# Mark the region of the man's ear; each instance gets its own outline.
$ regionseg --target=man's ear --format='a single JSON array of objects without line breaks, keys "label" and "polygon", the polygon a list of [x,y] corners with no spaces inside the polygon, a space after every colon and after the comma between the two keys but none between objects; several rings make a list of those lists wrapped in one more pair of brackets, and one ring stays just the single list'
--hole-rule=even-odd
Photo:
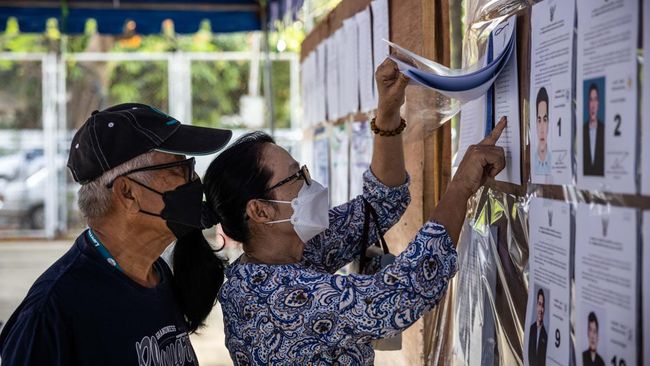
[{"label": "man's ear", "polygon": [[251,220],[256,223],[266,223],[273,220],[273,216],[275,215],[275,210],[273,206],[265,202],[255,199],[253,199],[248,201],[246,208],[247,217]]},{"label": "man's ear", "polygon": [[138,212],[140,208],[138,201],[136,198],[138,194],[137,190],[134,190],[134,184],[124,177],[118,177],[114,182],[112,188],[114,198],[116,201],[117,205],[127,212]]}]

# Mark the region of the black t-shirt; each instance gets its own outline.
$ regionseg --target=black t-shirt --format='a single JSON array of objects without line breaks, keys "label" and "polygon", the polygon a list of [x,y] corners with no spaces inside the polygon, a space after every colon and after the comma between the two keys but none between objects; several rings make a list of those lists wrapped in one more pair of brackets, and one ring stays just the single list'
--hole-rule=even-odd
[{"label": "black t-shirt", "polygon": [[154,265],[160,277],[160,283],[154,288],[147,288],[138,284],[117,269],[108,264],[90,244],[86,231],[77,238],[72,248],[38,278],[19,307],[10,318],[0,334],[0,357],[4,365],[198,365],[188,334],[185,320],[175,301],[171,286],[172,275],[170,269],[162,259],[158,259]]}]

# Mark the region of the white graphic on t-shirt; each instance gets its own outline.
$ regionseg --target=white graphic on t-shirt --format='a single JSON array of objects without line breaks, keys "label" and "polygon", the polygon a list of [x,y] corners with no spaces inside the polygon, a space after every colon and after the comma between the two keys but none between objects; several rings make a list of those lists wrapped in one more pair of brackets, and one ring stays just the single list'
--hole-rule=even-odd
[{"label": "white graphic on t-shirt", "polygon": [[180,366],[188,363],[193,365],[197,364],[196,357],[187,333],[185,332],[175,335],[172,339],[168,339],[165,335],[176,332],[176,326],[170,325],[162,328],[156,332],[154,336],[144,336],[140,342],[136,342],[136,348],[139,366]]}]

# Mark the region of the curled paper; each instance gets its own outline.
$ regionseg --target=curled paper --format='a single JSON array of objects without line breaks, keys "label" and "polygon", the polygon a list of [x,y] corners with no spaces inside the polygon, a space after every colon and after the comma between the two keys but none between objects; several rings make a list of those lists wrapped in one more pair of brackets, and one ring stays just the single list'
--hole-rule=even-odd
[{"label": "curled paper", "polygon": [[[458,100],[462,104],[478,98],[486,93],[508,62],[515,48],[516,34],[514,27],[508,27],[503,29],[507,33],[503,36],[509,39],[505,48],[495,57],[491,57],[490,52],[484,55],[480,62],[463,69],[451,69],[414,53],[392,42],[384,40],[401,56],[393,55],[389,56],[398,64],[400,71],[410,78],[413,82],[434,90],[450,98]],[[484,57],[488,57],[488,61],[484,62]],[[493,36],[501,36],[499,33]]]},{"label": "curled paper", "polygon": [[[487,46],[483,55],[478,58],[477,62],[460,69],[450,68],[430,60],[394,43],[384,39],[387,44],[396,51],[389,57],[397,63],[401,72],[410,78],[413,85],[418,85],[436,91],[436,112],[440,118],[442,124],[458,113],[463,105],[486,94],[501,72],[505,67],[516,49],[516,32],[514,27],[501,27],[491,35],[497,37],[503,37],[507,40],[506,45],[497,55],[494,55],[490,41]],[[499,19],[495,24],[500,24],[503,19]],[[499,34],[495,33],[503,29]]]}]

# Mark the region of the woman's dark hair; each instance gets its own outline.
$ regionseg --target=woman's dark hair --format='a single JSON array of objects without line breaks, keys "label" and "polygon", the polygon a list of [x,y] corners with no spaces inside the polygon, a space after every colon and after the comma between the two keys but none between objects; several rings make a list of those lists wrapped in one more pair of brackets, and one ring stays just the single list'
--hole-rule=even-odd
[{"label": "woman's dark hair", "polygon": [[[273,174],[262,167],[261,153],[265,143],[276,143],[270,136],[262,132],[252,132],[241,137],[212,161],[204,177],[204,188],[213,221],[209,224],[221,223],[225,234],[236,241],[246,243],[250,238],[250,233],[246,219],[246,206],[249,200],[257,198],[266,198],[266,187]],[[200,328],[216,303],[218,294],[224,279],[226,261],[218,256],[203,235],[201,231],[197,229],[176,242],[173,257],[174,278],[173,283],[174,293],[187,322],[190,332],[194,332]]]},{"label": "woman's dark hair", "polygon": [[176,298],[188,324],[189,332],[195,332],[201,327],[214,306],[220,289],[224,281],[224,276],[226,260],[216,255],[215,251],[204,236],[201,230],[197,229],[177,240],[174,248],[173,257],[173,263],[174,273],[172,285]]},{"label": "woman's dark hair", "polygon": [[253,199],[260,199],[269,198],[266,191],[272,173],[263,167],[262,154],[265,143],[276,143],[271,136],[259,131],[246,134],[240,138],[212,161],[204,177],[204,186],[207,202],[218,218],[226,235],[236,241],[246,243],[250,240],[250,232],[246,218],[246,207],[248,202]]}]

